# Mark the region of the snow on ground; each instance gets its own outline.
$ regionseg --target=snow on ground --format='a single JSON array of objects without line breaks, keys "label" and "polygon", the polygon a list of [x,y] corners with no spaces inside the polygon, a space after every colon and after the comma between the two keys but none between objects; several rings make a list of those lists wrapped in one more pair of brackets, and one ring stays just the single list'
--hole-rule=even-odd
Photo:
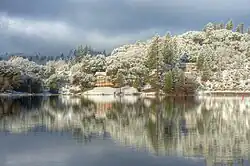
[{"label": "snow on ground", "polygon": [[103,87],[95,87],[94,89],[84,92],[83,95],[115,95],[120,93],[120,92],[124,95],[132,95],[139,92],[138,91],[137,89],[132,87],[127,86],[125,87],[119,88]]},{"label": "snow on ground", "polygon": [[106,87],[95,87],[94,89],[90,90],[87,91],[82,94],[84,95],[114,95],[117,90],[116,88]]},{"label": "snow on ground", "polygon": [[[121,92],[125,95],[132,95],[139,92],[138,91],[136,88],[135,88],[127,86],[121,88]],[[119,93],[119,89],[118,87],[118,91]]]}]

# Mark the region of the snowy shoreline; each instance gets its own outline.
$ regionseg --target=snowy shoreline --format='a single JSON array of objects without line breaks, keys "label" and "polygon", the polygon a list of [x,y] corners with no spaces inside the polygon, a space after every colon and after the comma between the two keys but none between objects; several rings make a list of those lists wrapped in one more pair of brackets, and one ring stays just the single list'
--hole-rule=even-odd
[{"label": "snowy shoreline", "polygon": [[[155,92],[145,93],[146,92],[129,93],[121,95],[115,95],[112,93],[101,93],[103,92],[97,93],[92,93],[94,94],[88,93],[84,93],[85,92],[76,94],[70,93],[62,93],[58,94],[44,93],[33,94],[27,93],[0,93],[0,97],[8,96],[13,97],[18,96],[16,97],[34,96],[57,96],[61,95],[78,96],[104,96],[102,97],[109,96],[119,96],[124,97],[129,96],[148,97],[156,97]],[[199,91],[198,93],[190,95],[174,95],[162,94],[158,96],[167,96],[171,97],[182,96],[221,96],[231,95],[235,96],[240,95],[250,95],[250,91]]]},{"label": "snowy shoreline", "polygon": [[15,97],[19,97],[34,96],[56,96],[61,95],[63,94],[58,94],[44,93],[30,94],[32,93],[0,93],[0,97],[13,97],[11,96]]},{"label": "snowy shoreline", "polygon": [[217,96],[222,95],[247,95],[249,94],[250,96],[250,91],[199,91],[197,94],[197,96],[209,96],[213,95],[215,96],[219,95]]}]

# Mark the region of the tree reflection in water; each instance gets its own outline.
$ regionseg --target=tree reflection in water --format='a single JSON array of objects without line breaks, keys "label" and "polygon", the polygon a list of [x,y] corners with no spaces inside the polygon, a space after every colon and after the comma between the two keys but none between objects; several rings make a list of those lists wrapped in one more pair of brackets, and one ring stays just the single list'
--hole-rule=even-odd
[{"label": "tree reflection in water", "polygon": [[71,132],[74,138],[79,143],[89,143],[93,139],[111,139],[125,146],[135,147],[139,150],[145,148],[150,152],[156,155],[179,155],[187,157],[202,157],[206,159],[207,165],[211,165],[217,163],[232,163],[239,162],[241,165],[243,160],[248,158],[250,143],[250,121],[248,99],[246,98],[244,102],[239,98],[215,98],[211,97],[198,99],[194,98],[183,98],[185,97],[173,98],[169,97],[161,100],[136,98],[126,101],[115,97],[105,101],[99,100],[64,96],[43,98],[39,97],[5,98],[0,98],[0,109],[1,117],[0,124],[2,131],[8,130],[12,132],[28,132],[38,126],[46,126],[46,131],[54,131]]}]

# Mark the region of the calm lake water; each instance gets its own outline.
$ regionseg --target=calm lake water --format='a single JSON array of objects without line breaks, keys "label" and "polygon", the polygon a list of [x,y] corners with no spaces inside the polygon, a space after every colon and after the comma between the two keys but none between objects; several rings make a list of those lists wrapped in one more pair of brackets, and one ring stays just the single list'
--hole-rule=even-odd
[{"label": "calm lake water", "polygon": [[226,165],[250,165],[249,161],[250,147],[250,98],[233,97],[221,98],[217,97],[197,98],[168,98],[160,100],[148,99],[142,99],[135,97],[115,98],[112,96],[103,96],[97,97],[81,98],[62,96],[57,97],[22,97],[16,98],[4,97],[0,97],[0,166],[141,166],[208,166],[225,164]]}]

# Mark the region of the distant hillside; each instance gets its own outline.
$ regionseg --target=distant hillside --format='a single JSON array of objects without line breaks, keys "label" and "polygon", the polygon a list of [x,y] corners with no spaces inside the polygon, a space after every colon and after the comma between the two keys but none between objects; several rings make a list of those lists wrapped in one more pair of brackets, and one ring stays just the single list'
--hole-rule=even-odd
[{"label": "distant hillside", "polygon": [[[189,62],[197,63],[198,70],[196,74],[196,80],[199,82],[202,89],[213,90],[250,90],[250,36],[249,32],[244,34],[223,28],[214,28],[214,25],[210,23],[205,27],[203,31],[190,31],[180,35],[174,36],[172,38],[177,44],[175,59],[180,58],[183,54],[187,54],[189,58]],[[134,44],[127,45],[114,49],[111,56],[106,59],[110,63],[108,66],[108,70],[112,70],[120,68],[116,66],[125,66],[129,64],[139,69],[145,68],[144,66],[140,66],[147,60],[148,51],[154,39],[151,39],[145,42],[138,42]],[[159,46],[164,42],[164,37],[160,37]]]},{"label": "distant hillside", "polygon": [[14,56],[21,57],[42,65],[46,64],[46,62],[51,61],[65,60],[67,61],[72,60],[74,59],[76,55],[76,51],[80,49],[84,50],[85,49],[87,53],[93,56],[95,56],[99,54],[103,54],[103,55],[107,56],[111,53],[106,54],[105,50],[103,51],[99,51],[93,50],[91,47],[85,46],[86,47],[80,46],[76,49],[72,49],[67,53],[69,54],[62,53],[58,55],[45,55],[38,53],[32,53],[34,54],[28,53],[23,53],[19,52],[13,53],[4,53],[0,54],[0,60],[8,60],[12,58]]},{"label": "distant hillside", "polygon": [[[198,90],[218,90],[222,91],[229,90],[250,90],[250,31],[247,33],[243,33],[242,26],[236,28],[236,32],[232,31],[233,27],[230,22],[225,27],[220,24],[207,24],[202,31],[190,31],[180,35],[174,36],[167,35],[162,37],[156,36],[144,42],[139,41],[133,44],[125,45],[113,50],[108,57],[105,52],[91,52],[89,48],[81,46],[76,49],[71,50],[71,58],[63,55],[51,58],[51,57],[44,58],[38,55],[26,59],[20,58],[12,58],[8,61],[4,61],[5,64],[0,71],[0,76],[5,79],[0,80],[0,85],[5,84],[5,87],[10,87],[2,80],[7,79],[15,86],[16,86],[10,73],[21,69],[20,79],[23,80],[23,74],[27,80],[26,74],[30,77],[28,80],[32,80],[43,87],[48,88],[56,92],[60,92],[70,90],[72,92],[82,92],[94,87],[96,81],[95,72],[106,72],[110,80],[113,84],[121,87],[127,85],[135,87],[141,90],[145,85],[150,84],[153,89],[160,89],[167,93],[171,93],[179,90],[186,91],[192,89],[194,92],[198,84]],[[196,71],[186,72],[185,68],[181,67],[184,56],[185,62],[192,63],[197,69]],[[6,72],[5,68],[10,70]],[[3,91],[7,89],[7,88],[1,90]],[[36,63],[30,62],[35,61]]]}]

